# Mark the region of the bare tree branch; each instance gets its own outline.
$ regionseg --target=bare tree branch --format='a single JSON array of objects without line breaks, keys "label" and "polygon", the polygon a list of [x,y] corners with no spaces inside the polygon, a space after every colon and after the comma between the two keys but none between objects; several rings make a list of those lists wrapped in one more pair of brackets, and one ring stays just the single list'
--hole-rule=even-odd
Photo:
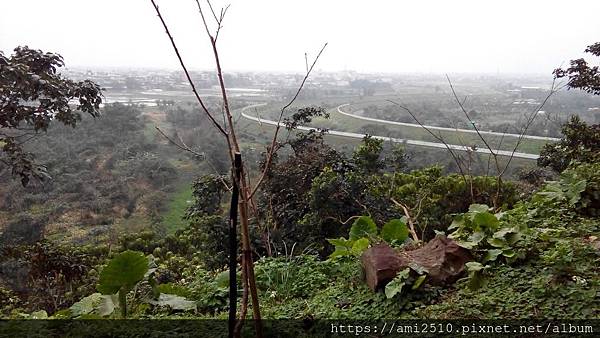
[{"label": "bare tree branch", "polygon": [[218,17],[217,17],[215,12],[210,1],[207,1],[207,3],[209,7],[214,19],[217,24],[220,24],[220,21]]},{"label": "bare tree branch", "polygon": [[397,201],[393,198],[391,198],[391,201],[398,206],[402,208],[409,224],[409,229],[414,241],[419,241],[418,235],[417,234],[415,230],[413,219],[410,214],[408,209],[407,206]]},{"label": "bare tree branch", "polygon": [[310,71],[309,70],[308,59],[308,55],[305,51],[305,62],[306,72]]},{"label": "bare tree branch", "polygon": [[[203,158],[205,158],[205,154],[197,152],[192,149],[186,145],[182,142],[182,144],[177,143],[177,142],[168,136],[157,126],[155,126],[155,129],[166,139],[172,144],[184,151],[185,151],[189,152],[195,156]],[[181,137],[180,140],[181,142]]]},{"label": "bare tree branch", "polygon": [[[506,126],[498,143],[496,147],[496,149],[501,149],[504,139],[508,129],[508,126]],[[488,156],[488,160],[486,172],[486,176],[489,176],[490,167],[490,163],[492,156],[490,153]],[[497,173],[498,175],[498,172]]]},{"label": "bare tree branch", "polygon": [[[211,31],[200,1],[196,0],[197,5],[205,31],[211,43],[222,100],[222,112],[224,119],[223,125],[219,124],[213,117],[198,94],[183,61],[181,56],[155,1],[151,0],[175,51],[177,56],[198,101],[213,123],[226,138],[228,146],[228,152],[233,165],[233,154],[241,151],[235,129],[235,124],[230,108],[217,46],[217,39],[222,26],[222,22],[228,8],[222,9],[218,17],[209,0],[207,2],[213,18],[217,25],[214,35]],[[265,170],[260,180],[256,185],[253,192],[250,185],[249,178],[242,163],[240,176],[232,174],[233,179],[240,189],[239,209],[241,225],[242,245],[242,264],[244,291],[241,312],[243,318],[248,308],[248,296],[252,298],[252,308],[257,337],[262,337],[262,328],[258,296],[254,273],[252,253],[249,237],[249,205],[253,202],[252,197],[264,177]],[[309,75],[327,44],[325,44],[309,69],[298,90],[290,102],[282,108],[279,120],[280,124],[285,111],[297,98]],[[187,151],[192,150],[182,141],[169,140],[179,148]],[[269,150],[269,163],[276,147],[272,146]],[[272,144],[276,144],[279,128],[278,124]],[[242,322],[237,323],[238,332]],[[264,168],[268,170],[268,165]]]},{"label": "bare tree branch", "polygon": [[[464,141],[457,130],[456,134],[455,134],[458,140],[460,145],[466,150],[466,154],[468,159],[466,167],[467,173],[468,181],[470,188],[471,201],[474,202],[473,172],[472,166],[473,162],[473,156],[476,155],[476,148],[477,148],[476,144],[471,146],[467,145]],[[458,125],[456,123],[454,128],[458,129]],[[462,161],[462,157],[458,157],[461,159]],[[441,132],[440,135],[441,138]]]},{"label": "bare tree branch", "polygon": [[408,108],[392,100],[386,100],[389,102],[396,105],[401,108],[408,112],[415,121],[424,129],[437,140],[445,146],[451,155],[457,165],[461,175],[466,183],[466,179],[464,171],[461,162],[457,156],[451,148],[447,143],[442,137],[437,135],[424,125],[417,118]]},{"label": "bare tree branch", "polygon": [[510,156],[504,168],[499,174],[501,176],[505,173],[509,166],[514,156],[514,155],[521,143],[524,138],[524,136],[529,128],[533,123],[537,116],[539,112],[545,105],[552,95],[553,95],[563,87],[556,87],[556,78],[554,78],[549,92],[548,94],[539,106],[532,113],[527,120],[527,121],[521,132],[516,144],[512,151]]},{"label": "bare tree branch", "polygon": [[[208,164],[216,175],[220,176],[220,174],[208,157],[204,153],[200,153],[195,151],[185,143],[179,135],[177,135],[180,143],[178,143],[174,140],[168,136],[157,126],[154,128],[166,139],[172,144],[184,151],[189,152],[195,156],[200,157]],[[231,191],[233,187],[229,187],[225,181],[221,177],[220,180],[226,190]]]},{"label": "bare tree branch", "polygon": [[[262,338],[262,326],[258,295],[254,273],[252,251],[249,236],[249,211],[248,204],[251,199],[249,187],[246,180],[246,173],[242,162],[239,176],[232,173],[232,178],[237,184],[240,190],[239,209],[240,213],[242,245],[242,265],[246,272],[244,279],[244,287],[250,295],[252,302],[252,309],[256,336]],[[233,164],[233,153],[240,153],[240,147],[236,135],[234,123],[230,108],[217,46],[217,41],[216,37],[222,26],[221,19],[217,23],[217,27],[215,37],[211,35],[200,1],[196,0],[199,12],[207,34],[211,43],[222,98],[224,111],[229,127],[228,140],[229,154]],[[242,301],[242,313],[246,312],[247,302]],[[222,18],[225,15],[226,9],[221,11]],[[210,1],[206,0],[210,5]]]},{"label": "bare tree branch", "polygon": [[159,9],[154,0],[151,0],[152,3],[163,26],[171,42],[173,48],[175,52],[188,81],[197,100],[206,114],[216,127],[226,138],[228,134],[223,128],[215,119],[206,106],[198,93],[189,73],[183,61],[182,57],[170,32],[166,23],[163,18]]},{"label": "bare tree branch", "polygon": [[264,168],[256,184],[252,190],[250,194],[250,199],[254,196],[257,191],[262,183],[269,169],[272,159],[273,155],[276,150],[277,138],[281,127],[281,123],[285,110],[293,104],[299,95],[305,84],[314,67],[325,49],[329,43],[325,43],[315,58],[312,64],[308,69],[301,83],[292,99],[281,109],[271,144],[268,150],[267,154]]},{"label": "bare tree branch", "polygon": [[[211,44],[214,43],[214,39],[211,33],[207,23],[199,0],[196,0],[197,5],[200,13],[205,30],[211,41]],[[210,6],[210,3],[209,4]],[[211,7],[212,9],[212,6]]]},{"label": "bare tree branch", "polygon": [[[240,151],[235,132],[233,119],[230,111],[228,98],[224,81],[220,59],[217,48],[216,40],[211,33],[205,18],[203,10],[199,0],[196,0],[199,12],[207,34],[210,40],[216,65],[217,75],[221,91],[224,112],[229,126],[229,137],[228,141],[230,146],[231,152],[238,152]],[[220,30],[222,22],[218,21],[217,33]],[[226,10],[222,12],[224,16]],[[210,1],[208,0],[207,1],[210,6]]]},{"label": "bare tree branch", "polygon": [[464,107],[464,103],[467,97],[466,96],[463,102],[460,101],[456,93],[453,85],[448,75],[446,73],[446,77],[449,84],[454,97],[457,103],[467,119],[472,126],[475,130],[478,136],[482,141],[493,157],[499,169],[498,158],[497,153],[495,153],[488,143],[486,139],[482,136],[475,122],[473,121]]}]

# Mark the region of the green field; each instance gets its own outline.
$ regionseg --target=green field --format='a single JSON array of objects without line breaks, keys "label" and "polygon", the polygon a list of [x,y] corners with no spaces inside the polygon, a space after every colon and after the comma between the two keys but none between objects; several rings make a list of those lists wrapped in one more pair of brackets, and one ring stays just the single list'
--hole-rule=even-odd
[{"label": "green field", "polygon": [[189,184],[185,184],[169,196],[169,202],[167,203],[166,210],[161,216],[163,225],[168,235],[176,232],[176,231],[185,227],[188,223],[183,218],[186,210],[193,198],[191,186]]}]

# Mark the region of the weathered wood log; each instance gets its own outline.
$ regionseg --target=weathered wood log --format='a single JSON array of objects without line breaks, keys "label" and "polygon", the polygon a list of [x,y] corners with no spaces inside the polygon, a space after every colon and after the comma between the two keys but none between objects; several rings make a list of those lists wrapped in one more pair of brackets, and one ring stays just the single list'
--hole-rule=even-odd
[{"label": "weathered wood log", "polygon": [[366,250],[362,255],[361,260],[368,286],[375,291],[382,288],[396,276],[398,272],[409,267],[414,270],[427,272],[427,283],[435,285],[442,285],[455,282],[465,270],[465,264],[473,259],[469,251],[459,246],[452,240],[442,235],[439,235],[422,247],[414,250],[400,251],[395,250],[385,243],[378,244]]},{"label": "weathered wood log", "polygon": [[397,252],[388,245],[384,243],[382,244],[378,244],[367,249],[361,256],[361,260],[367,284],[374,291],[384,286],[394,278],[401,269],[402,263],[400,257]]}]

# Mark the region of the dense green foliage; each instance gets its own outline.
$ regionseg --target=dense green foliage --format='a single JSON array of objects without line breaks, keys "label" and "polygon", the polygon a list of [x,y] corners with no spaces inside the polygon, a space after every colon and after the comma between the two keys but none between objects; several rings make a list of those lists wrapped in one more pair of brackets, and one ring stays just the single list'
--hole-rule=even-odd
[{"label": "dense green foliage", "polygon": [[327,239],[328,242],[335,247],[335,251],[330,255],[330,259],[347,256],[359,257],[370,245],[379,242],[384,241],[392,245],[402,245],[408,238],[408,228],[404,221],[399,219],[390,220],[381,227],[381,232],[378,234],[378,229],[374,221],[369,216],[361,216],[356,219],[350,229],[348,239],[341,237],[337,239]]},{"label": "dense green foliage", "polygon": [[118,294],[122,317],[127,318],[127,305],[126,298],[128,293],[144,278],[148,268],[148,259],[142,253],[131,251],[124,251],[113,258],[101,271],[97,288],[102,294],[107,295]]},{"label": "dense green foliage", "polygon": [[[325,129],[299,133],[293,128],[330,116],[324,108],[302,108],[284,120],[289,133],[274,144],[277,151],[251,206],[250,230],[261,309],[264,318],[324,319],[511,318],[600,318],[600,168],[598,126],[589,126],[575,118],[563,126],[564,140],[544,148],[539,164],[560,171],[553,176],[535,168],[522,173],[523,182],[506,181],[493,176],[460,175],[440,166],[423,167],[406,153],[403,145],[387,146],[381,140],[367,136],[351,151],[345,152],[325,142]],[[226,269],[230,178],[225,175],[229,159],[222,150],[225,141],[208,129],[209,123],[192,109],[164,101],[160,113],[133,105],[107,105],[100,118],[83,117],[74,131],[62,125],[48,126],[44,142],[35,139],[29,146],[36,149],[55,180],[22,188],[4,176],[0,192],[17,191],[0,197],[0,216],[11,214],[9,221],[0,220],[0,315],[5,318],[227,318],[229,273]],[[374,293],[365,283],[359,257],[373,245],[388,243],[397,253],[418,248],[442,232],[454,241],[472,257],[459,281],[451,285],[430,285],[427,270],[416,263],[401,271],[381,290]],[[170,138],[194,149],[194,154],[174,155],[166,143],[155,144],[149,131],[154,123],[161,124]],[[84,232],[68,239],[56,235],[65,229]],[[189,190],[174,189],[200,172]],[[260,136],[245,137],[241,137],[251,149]],[[264,169],[266,157],[248,166]],[[187,169],[187,176],[176,180],[181,168]],[[197,168],[206,163],[213,175]],[[170,211],[167,196],[176,196]],[[238,296],[244,295],[240,282]]]},{"label": "dense green foliage", "polygon": [[[325,289],[311,288],[312,292],[307,295],[283,301],[268,297],[269,293],[265,294],[264,310],[266,314],[278,318],[440,318],[531,318],[599,318],[600,301],[597,296],[600,289],[599,265],[600,259],[600,243],[596,235],[600,230],[600,224],[597,219],[582,215],[584,202],[580,200],[572,204],[568,198],[556,199],[543,193],[553,191],[552,184],[547,184],[539,193],[496,216],[488,212],[487,207],[474,205],[466,215],[456,218],[467,217],[485,229],[497,226],[498,231],[490,233],[488,239],[499,238],[499,230],[507,244],[511,243],[514,254],[498,255],[494,261],[486,257],[487,251],[497,248],[484,239],[480,243],[483,249],[478,257],[488,265],[481,273],[481,287],[475,291],[471,288],[469,277],[459,281],[455,287],[443,288],[420,285],[416,283],[416,279],[408,280],[408,284],[416,284],[418,288],[402,286],[404,282],[398,281],[402,295],[388,298],[382,293],[372,293],[361,279],[357,260],[328,260],[321,263],[329,266],[324,271],[321,266],[316,266],[309,272],[295,278],[300,283],[307,278],[320,278],[323,274],[328,282],[316,281],[314,285],[328,285]],[[571,169],[580,176],[591,169],[582,166]],[[520,235],[514,236],[517,232],[501,231],[508,226],[517,228]],[[303,268],[311,264],[296,262],[295,269]],[[558,181],[567,186],[571,184],[567,176]],[[293,264],[291,260],[282,260],[280,264]]]},{"label": "dense green foliage", "polygon": [[[467,181],[457,174],[443,175],[440,167],[433,167],[408,173],[396,172],[364,176],[352,171],[337,171],[327,168],[313,181],[311,205],[315,207],[313,213],[306,216],[306,220],[329,227],[335,226],[335,219],[339,222],[357,214],[367,212],[380,222],[389,219],[405,216],[405,212],[391,201],[393,200],[403,203],[410,208],[411,216],[415,221],[419,235],[426,239],[432,238],[435,231],[445,231],[451,222],[453,214],[466,211],[471,203],[492,204],[498,182],[493,177],[472,177]],[[511,182],[502,184],[499,202],[504,207],[508,207],[515,203],[518,197],[515,187]]]},{"label": "dense green foliage", "polygon": [[580,120],[577,116],[573,116],[569,122],[562,126],[562,132],[564,137],[560,142],[552,144],[548,144],[542,149],[538,163],[541,166],[547,166],[559,172],[565,170],[573,160],[585,163],[592,163],[600,161],[600,125],[593,125],[589,126],[584,122]]},{"label": "dense green foliage", "polygon": [[501,224],[502,213],[495,215],[489,212],[489,207],[485,205],[472,204],[467,213],[457,216],[449,228],[449,230],[455,230],[448,236],[456,241],[460,246],[481,254],[480,258],[483,262],[494,261],[500,257],[511,260],[516,257],[512,247],[522,238],[525,228],[516,226],[510,226],[510,224]]},{"label": "dense green foliage", "polygon": [[[31,184],[25,188],[19,187],[5,177],[0,178],[3,184],[0,188],[0,208],[15,215],[8,224],[1,240],[13,242],[35,242],[48,224],[70,223],[71,227],[97,225],[96,233],[88,233],[89,238],[96,238],[104,234],[117,219],[131,216],[139,204],[145,204],[151,210],[161,207],[152,203],[152,194],[160,195],[159,191],[153,192],[149,190],[165,188],[176,176],[174,167],[156,154],[156,145],[147,142],[143,134],[144,124],[139,107],[116,104],[106,106],[101,117],[94,119],[84,118],[75,129],[59,126],[50,128],[47,135],[32,141],[28,146],[38,151],[38,160],[45,163],[53,179],[43,184]],[[65,214],[69,215],[73,219],[65,219]]]},{"label": "dense green foliage", "polygon": [[566,198],[560,201],[535,198],[510,211],[504,216],[510,224],[525,226],[529,225],[527,233],[517,246],[516,253],[523,259],[511,265],[493,264],[485,270],[485,286],[474,293],[463,284],[459,283],[456,290],[447,290],[444,301],[420,311],[420,315],[428,317],[445,318],[467,317],[472,318],[526,318],[532,316],[539,318],[598,318],[600,282],[598,264],[600,257],[600,246],[597,237],[600,225],[597,220],[582,217],[577,212],[578,204],[572,206]]},{"label": "dense green foliage", "polygon": [[51,313],[69,306],[74,302],[93,291],[97,277],[97,271],[93,268],[101,262],[100,257],[107,253],[92,247],[76,247],[56,244],[51,242],[42,241],[35,244],[26,246],[3,246],[1,253],[0,273],[7,287],[4,301],[12,304],[11,308],[3,308],[3,315],[9,314],[12,310],[21,308],[29,311],[42,310]]},{"label": "dense green foliage", "polygon": [[[307,252],[308,248],[292,242],[269,257],[262,257],[256,261],[256,273],[262,312],[265,318],[336,318],[340,319],[423,318],[522,318],[532,316],[547,318],[598,318],[600,280],[598,266],[600,258],[599,223],[597,219],[600,173],[600,163],[574,163],[553,182],[548,182],[534,193],[521,198],[512,183],[503,183],[501,203],[496,210],[488,207],[496,192],[497,180],[491,177],[473,177],[465,180],[459,175],[444,175],[439,167],[428,168],[407,173],[378,171],[368,173],[339,153],[337,167],[325,165],[317,170],[307,165],[314,175],[299,204],[306,212],[297,223],[286,225],[290,230],[304,233],[318,224],[308,221],[336,211],[339,219],[365,213],[370,216],[355,217],[351,227],[335,219],[322,224],[335,225],[336,236],[325,237],[321,245],[334,253],[329,260]],[[71,265],[63,267],[44,265],[48,270],[61,271],[61,282],[73,284],[78,290],[56,306],[38,307],[39,301],[34,295],[28,302],[22,295],[5,288],[1,290],[4,299],[1,304],[5,316],[31,318],[45,313],[56,318],[119,317],[113,309],[127,303],[127,317],[136,318],[225,318],[227,312],[228,272],[222,270],[228,253],[222,239],[228,235],[222,205],[225,194],[223,177],[207,176],[195,181],[194,201],[188,209],[188,227],[166,236],[152,231],[124,236],[110,254],[106,248],[81,247],[79,257],[45,250]],[[413,220],[425,242],[430,237],[428,229],[445,232],[471,251],[475,260],[467,264],[468,274],[453,286],[432,286],[427,283],[426,271],[408,269],[401,273],[380,292],[374,293],[364,283],[358,258],[365,249],[380,241],[385,241],[402,251],[409,235],[407,225],[408,216]],[[138,272],[132,279],[126,279],[135,269],[113,267],[123,255],[136,256],[145,272],[154,261],[150,276]],[[126,284],[128,292],[119,297],[94,293],[93,285],[115,285],[111,289],[98,288],[104,293],[118,292]],[[409,216],[391,200],[407,205]],[[311,141],[313,151],[319,151],[323,145]],[[342,206],[355,206],[346,214],[340,212]],[[58,294],[68,286],[56,286]],[[299,151],[289,157],[297,160]],[[48,257],[39,259],[47,263]],[[265,242],[261,239],[257,248]]]},{"label": "dense green foliage", "polygon": [[[99,108],[102,101],[101,88],[93,82],[88,80],[77,82],[64,78],[57,70],[64,65],[63,59],[59,54],[47,53],[24,46],[15,48],[14,53],[10,57],[4,56],[0,50],[0,146],[2,146],[0,154],[0,165],[9,167],[13,175],[19,176],[23,186],[27,185],[31,177],[42,179],[48,176],[45,167],[35,162],[33,154],[24,148],[24,144],[38,133],[47,131],[53,121],[60,121],[63,125],[75,127],[81,119],[81,111],[95,117],[99,116]],[[76,111],[70,105],[70,100],[77,100]]]},{"label": "dense green foliage", "polygon": [[273,245],[281,247],[280,241],[286,241],[288,248],[295,244],[302,248],[316,249],[323,255],[329,254],[331,249],[326,242],[326,238],[337,238],[346,234],[350,228],[346,221],[357,214],[368,214],[381,225],[387,220],[406,216],[404,210],[393,203],[393,199],[408,206],[420,233],[426,239],[432,238],[435,230],[444,231],[452,221],[452,214],[466,211],[471,203],[484,203],[507,207],[515,203],[518,198],[515,186],[511,183],[503,183],[497,196],[498,181],[491,177],[472,177],[464,178],[458,175],[444,175],[441,168],[430,168],[404,173],[406,155],[398,145],[385,154],[382,141],[366,137],[350,157],[325,145],[320,134],[301,134],[289,142],[294,152],[284,160],[277,159],[265,182],[262,198],[269,207],[261,211],[268,227],[268,233]]},{"label": "dense green foliage", "polygon": [[321,237],[320,229],[300,226],[298,224],[304,216],[311,210],[310,199],[310,193],[313,179],[318,176],[324,167],[338,164],[343,165],[344,159],[343,155],[324,143],[322,135],[318,134],[301,134],[289,142],[294,153],[283,161],[279,160],[273,163],[263,186],[261,199],[269,206],[266,210],[261,210],[274,244],[281,247],[284,240],[290,248],[294,243],[299,243],[301,247],[305,247],[314,241],[315,236],[319,236],[323,242],[325,234]]},{"label": "dense green foliage", "polygon": [[[561,78],[568,77],[568,86],[571,88],[577,88],[596,95],[600,95],[600,72],[598,66],[589,66],[588,62],[582,58],[570,61],[570,67],[566,69],[557,69],[553,72],[557,78]],[[600,58],[600,42],[598,42],[589,46],[584,51]]]}]

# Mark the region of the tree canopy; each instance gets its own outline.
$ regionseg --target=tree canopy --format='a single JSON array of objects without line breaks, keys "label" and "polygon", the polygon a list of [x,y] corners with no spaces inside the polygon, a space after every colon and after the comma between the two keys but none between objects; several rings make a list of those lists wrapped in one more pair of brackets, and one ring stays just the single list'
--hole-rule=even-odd
[{"label": "tree canopy", "polygon": [[[595,95],[600,95],[600,71],[598,66],[590,66],[586,60],[581,58],[570,61],[570,66],[566,69],[559,68],[554,71],[554,75],[558,78],[568,77],[568,87],[580,89]],[[584,52],[589,53],[595,56],[600,56],[600,41],[587,47]]]},{"label": "tree canopy", "polygon": [[[542,150],[537,165],[550,167],[557,171],[562,171],[566,169],[572,161],[577,161],[585,163],[594,163],[600,161],[600,125],[597,124],[589,126],[577,116],[572,116],[569,122],[564,124],[562,128],[563,138],[560,142],[553,144],[546,144]],[[579,89],[594,95],[600,95],[600,71],[598,66],[591,66],[582,58],[570,61],[570,67],[566,69],[557,68],[554,72],[555,78],[561,78],[568,77],[567,87]],[[595,56],[600,56],[600,42],[598,42],[585,48],[585,53],[590,53]]]},{"label": "tree canopy", "polygon": [[58,121],[65,125],[75,127],[83,112],[95,117],[100,115],[99,109],[102,102],[102,94],[100,86],[92,81],[86,80],[77,82],[63,77],[57,70],[65,65],[61,55],[32,49],[26,46],[15,47],[13,55],[5,56],[0,50],[0,173],[7,169],[15,176],[19,176],[23,185],[27,185],[31,177],[44,178],[47,174],[43,165],[35,163],[33,154],[23,148],[26,143],[41,132],[46,132],[53,121]]}]

